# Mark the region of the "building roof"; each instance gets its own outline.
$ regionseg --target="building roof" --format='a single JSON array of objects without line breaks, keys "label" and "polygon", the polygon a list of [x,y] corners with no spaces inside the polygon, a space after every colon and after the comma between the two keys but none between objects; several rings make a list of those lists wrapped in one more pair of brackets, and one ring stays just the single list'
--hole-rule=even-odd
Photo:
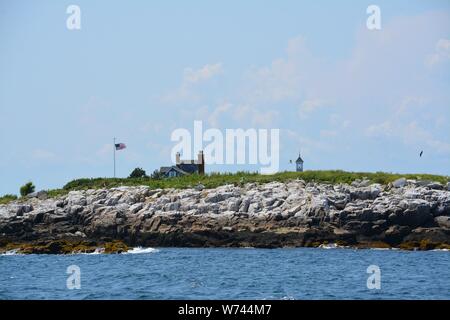
[{"label": "building roof", "polygon": [[178,168],[185,172],[190,173],[198,173],[199,169],[199,164],[191,163],[179,163],[181,164],[177,164],[177,168]]},{"label": "building roof", "polygon": [[189,173],[176,166],[171,166],[169,167],[161,167],[160,170],[161,173],[166,174],[170,171],[172,170],[176,171],[181,174],[185,175],[189,174]]},{"label": "building roof", "polygon": [[303,163],[304,162],[302,158],[301,157],[301,156],[299,152],[299,156],[297,160],[296,159],[296,163]]}]

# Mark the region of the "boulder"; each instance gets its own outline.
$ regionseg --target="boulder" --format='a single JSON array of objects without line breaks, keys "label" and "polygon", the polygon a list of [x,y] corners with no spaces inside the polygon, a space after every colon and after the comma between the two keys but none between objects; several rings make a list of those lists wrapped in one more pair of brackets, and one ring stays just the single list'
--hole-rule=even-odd
[{"label": "boulder", "polygon": [[198,184],[195,186],[195,190],[200,191],[204,190],[205,188],[206,187],[202,184]]},{"label": "boulder", "polygon": [[450,217],[448,216],[437,216],[439,217],[435,217],[434,220],[440,227],[449,228],[450,230]]},{"label": "boulder", "polygon": [[409,234],[411,229],[408,227],[395,225],[390,227],[384,232],[384,237],[382,240],[392,245],[396,245],[400,243],[407,234]]},{"label": "boulder", "polygon": [[27,198],[37,198],[41,200],[43,200],[47,199],[48,195],[46,191],[42,190],[40,191],[34,192],[27,195]]},{"label": "boulder", "polygon": [[420,227],[415,229],[408,235],[402,240],[405,242],[417,242],[426,241],[434,243],[439,243],[437,244],[445,243],[450,244],[450,230],[446,229],[435,228],[426,228]]},{"label": "boulder", "polygon": [[431,189],[440,190],[442,190],[444,187],[441,183],[437,182],[431,182],[427,187]]},{"label": "boulder", "polygon": [[432,218],[432,216],[430,212],[430,207],[422,204],[418,206],[414,209],[408,209],[401,213],[398,217],[397,222],[401,225],[412,227],[417,227],[423,224],[428,220]]},{"label": "boulder", "polygon": [[358,219],[359,219],[362,221],[375,221],[380,219],[380,213],[376,212],[369,208],[364,208],[361,213],[357,215]]},{"label": "boulder", "polygon": [[407,182],[405,178],[400,178],[398,179],[393,182],[392,181],[392,186],[395,188],[401,188],[405,186]]}]

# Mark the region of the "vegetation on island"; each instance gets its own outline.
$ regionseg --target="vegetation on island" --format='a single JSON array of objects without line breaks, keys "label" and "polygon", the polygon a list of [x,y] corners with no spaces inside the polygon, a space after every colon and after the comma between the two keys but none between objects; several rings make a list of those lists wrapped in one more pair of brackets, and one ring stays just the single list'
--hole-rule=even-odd
[{"label": "vegetation on island", "polygon": [[35,191],[35,187],[33,183],[32,182],[28,182],[20,188],[20,195],[23,197],[29,194],[34,192]]},{"label": "vegetation on island", "polygon": [[0,204],[6,204],[12,201],[17,199],[17,196],[15,195],[10,194],[6,194],[6,195],[0,197]]},{"label": "vegetation on island", "polygon": [[[246,183],[252,183],[285,182],[290,180],[301,179],[307,182],[318,182],[336,184],[341,183],[345,183],[349,184],[356,180],[369,180],[370,183],[388,184],[402,177],[408,179],[433,181],[445,184],[450,181],[450,177],[446,176],[426,174],[405,174],[378,172],[373,173],[369,172],[348,172],[340,170],[329,170],[294,172],[281,172],[269,175],[264,175],[254,172],[218,173],[210,173],[203,175],[194,174],[180,177],[164,178],[160,175],[154,172],[150,177],[146,175],[144,170],[137,168],[126,178],[86,178],[76,179],[69,182],[60,189],[47,190],[48,197],[53,197],[66,194],[70,191],[77,190],[108,188],[123,186],[147,186],[153,189],[162,188],[160,189],[169,188],[181,189],[194,187],[198,185],[202,185],[206,188],[214,188],[225,184],[242,185]],[[0,204],[9,202],[18,198],[13,195],[6,195],[0,198]],[[34,191],[34,185],[29,183],[21,188],[21,195],[23,187],[26,194]]]},{"label": "vegetation on island", "polygon": [[166,179],[159,177],[125,178],[90,178],[78,179],[71,181],[64,186],[63,190],[71,191],[72,190],[89,189],[108,188],[122,186],[133,186],[144,185],[153,188],[173,188],[180,189],[194,187],[200,183],[207,188],[213,188],[227,184],[242,185],[246,183],[266,183],[275,181],[280,182],[285,182],[290,180],[301,179],[308,183],[312,181],[335,184],[342,183],[351,183],[356,180],[361,180],[366,179],[373,183],[387,184],[403,177],[407,179],[426,180],[439,182],[444,184],[449,181],[449,177],[436,175],[424,174],[396,174],[380,172],[373,173],[365,172],[348,172],[340,170],[329,170],[325,171],[283,172],[270,175],[264,175],[257,173],[246,172],[228,173],[212,173],[201,175],[196,174],[179,177],[168,178]]}]

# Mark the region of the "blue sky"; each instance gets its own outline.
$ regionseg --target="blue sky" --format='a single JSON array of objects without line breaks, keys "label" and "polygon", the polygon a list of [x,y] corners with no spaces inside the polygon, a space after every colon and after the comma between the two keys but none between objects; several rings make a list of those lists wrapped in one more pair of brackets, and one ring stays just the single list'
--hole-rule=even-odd
[{"label": "blue sky", "polygon": [[[117,176],[127,176],[134,167],[142,167],[149,173],[160,166],[170,164],[171,132],[177,128],[193,129],[193,120],[203,120],[205,128],[280,128],[280,170],[294,170],[289,160],[295,158],[301,148],[306,169],[332,169],[450,174],[450,2],[444,1],[138,1],[44,1],[0,0],[0,194],[17,193],[20,186],[30,179],[40,189],[60,187],[73,178],[111,176],[113,169],[111,144],[114,136],[129,147],[117,153]],[[382,30],[371,31],[366,28],[366,7],[374,3],[381,8]],[[81,30],[66,29],[66,7],[76,3],[81,9]],[[207,166],[207,171],[257,170],[251,166]],[[417,156],[424,149],[423,158]]]}]

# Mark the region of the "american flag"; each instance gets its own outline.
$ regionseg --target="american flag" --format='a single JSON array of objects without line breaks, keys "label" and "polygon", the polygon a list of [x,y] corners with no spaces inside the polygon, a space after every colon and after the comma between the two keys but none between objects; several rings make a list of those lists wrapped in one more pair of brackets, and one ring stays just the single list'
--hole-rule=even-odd
[{"label": "american flag", "polygon": [[126,145],[123,143],[119,143],[115,144],[115,149],[117,150],[121,150],[126,148]]}]

